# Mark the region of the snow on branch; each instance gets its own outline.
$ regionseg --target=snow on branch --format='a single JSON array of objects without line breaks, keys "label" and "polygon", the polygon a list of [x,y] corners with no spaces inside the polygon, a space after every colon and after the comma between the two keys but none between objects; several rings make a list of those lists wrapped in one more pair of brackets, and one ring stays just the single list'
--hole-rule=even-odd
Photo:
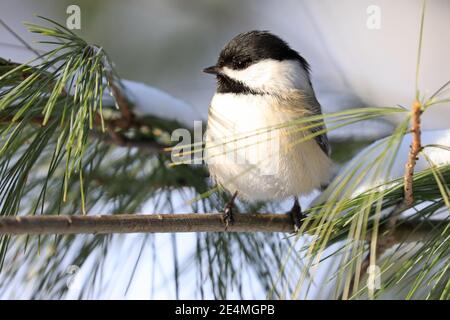
[{"label": "snow on branch", "polygon": [[193,128],[194,122],[203,120],[197,110],[192,106],[160,89],[138,82],[127,80],[122,80],[121,83],[123,84],[125,91],[133,106],[132,112],[138,117],[142,117],[151,116],[171,121],[175,121],[183,125],[187,128]]}]

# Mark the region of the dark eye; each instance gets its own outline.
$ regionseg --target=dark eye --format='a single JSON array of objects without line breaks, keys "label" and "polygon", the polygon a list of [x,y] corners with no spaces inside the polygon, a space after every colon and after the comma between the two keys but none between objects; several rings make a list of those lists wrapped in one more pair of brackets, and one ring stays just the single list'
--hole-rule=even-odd
[{"label": "dark eye", "polygon": [[242,69],[248,66],[250,62],[250,60],[248,59],[236,59],[234,60],[233,61],[233,65],[234,69]]}]

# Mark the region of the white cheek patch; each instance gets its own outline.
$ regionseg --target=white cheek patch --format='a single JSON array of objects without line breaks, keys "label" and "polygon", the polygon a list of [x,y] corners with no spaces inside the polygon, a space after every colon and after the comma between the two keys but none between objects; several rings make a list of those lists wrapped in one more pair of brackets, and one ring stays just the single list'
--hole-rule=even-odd
[{"label": "white cheek patch", "polygon": [[250,88],[266,92],[276,92],[294,89],[299,89],[312,94],[312,90],[307,72],[303,69],[298,61],[294,60],[288,60],[280,61],[272,59],[266,59],[258,62],[242,70],[236,70],[226,67],[223,68],[223,73],[233,79],[243,83]]}]

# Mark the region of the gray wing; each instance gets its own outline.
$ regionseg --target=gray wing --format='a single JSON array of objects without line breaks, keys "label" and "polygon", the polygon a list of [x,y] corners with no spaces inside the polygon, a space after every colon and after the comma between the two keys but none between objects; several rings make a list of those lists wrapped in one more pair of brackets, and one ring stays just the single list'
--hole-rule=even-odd
[{"label": "gray wing", "polygon": [[[331,152],[331,150],[328,139],[326,133],[324,133],[314,137],[315,140],[324,153],[328,156],[330,156]],[[311,96],[313,97],[308,97],[308,101],[307,105],[313,115],[322,115],[320,103],[317,100],[315,96]],[[314,133],[322,131],[326,128],[325,124],[323,120],[319,120],[318,123],[322,124],[309,130],[312,131],[310,132]]]},{"label": "gray wing", "polygon": [[[331,152],[327,136],[325,133],[314,137],[315,140],[320,147],[327,156],[330,156]],[[313,134],[314,133],[320,131],[326,128],[324,124],[322,126],[314,128],[311,130]]]}]

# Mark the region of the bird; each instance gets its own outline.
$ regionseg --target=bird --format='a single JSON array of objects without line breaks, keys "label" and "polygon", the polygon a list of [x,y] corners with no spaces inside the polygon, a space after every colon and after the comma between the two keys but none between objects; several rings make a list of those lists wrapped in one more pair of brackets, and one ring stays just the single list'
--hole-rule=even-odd
[{"label": "bird", "polygon": [[203,72],[214,75],[216,79],[216,89],[209,106],[205,138],[204,157],[211,177],[219,187],[233,195],[223,210],[226,230],[234,221],[233,210],[235,198],[252,203],[263,201],[280,201],[292,197],[294,202],[292,208],[288,213],[291,217],[296,232],[300,228],[304,216],[299,201],[299,197],[326,186],[330,181],[332,162],[330,156],[331,152],[322,115],[321,106],[317,99],[310,79],[311,71],[308,62],[284,40],[268,31],[255,30],[237,35],[223,47],[215,65],[204,69]]}]

